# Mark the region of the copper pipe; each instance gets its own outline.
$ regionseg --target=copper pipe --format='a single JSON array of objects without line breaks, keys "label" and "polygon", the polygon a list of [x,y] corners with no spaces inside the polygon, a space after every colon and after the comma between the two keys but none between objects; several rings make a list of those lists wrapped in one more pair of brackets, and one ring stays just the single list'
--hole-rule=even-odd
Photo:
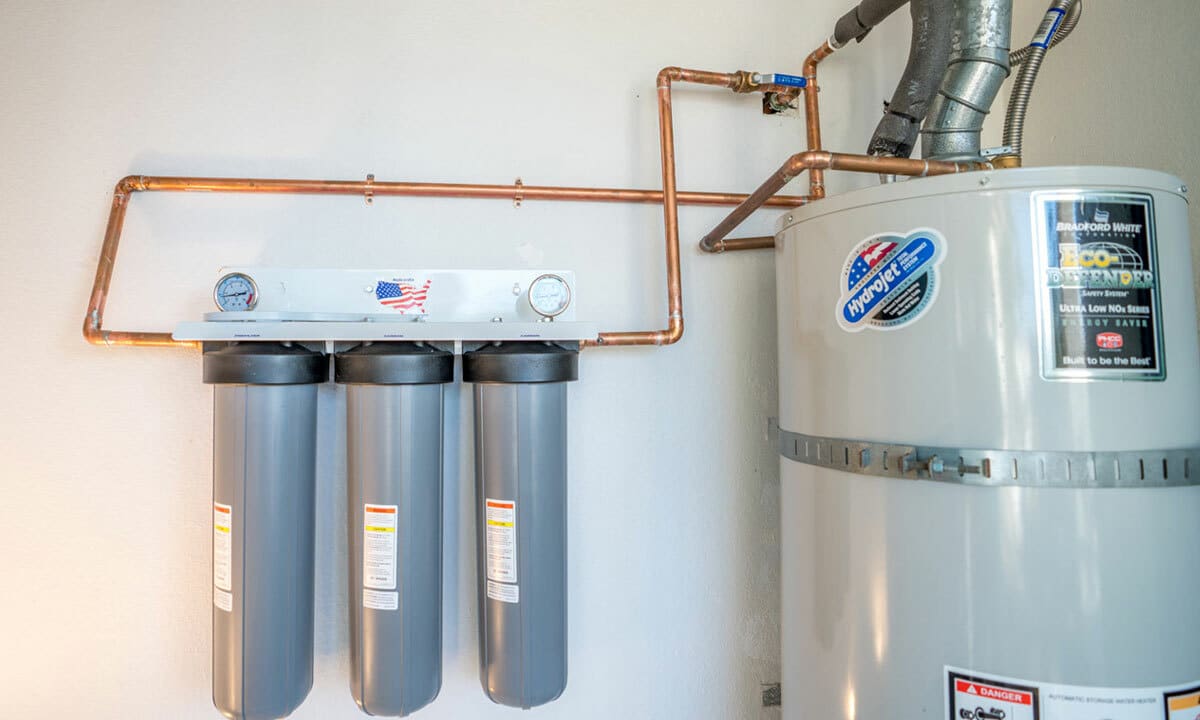
[{"label": "copper pipe", "polygon": [[[645,203],[663,203],[666,240],[668,305],[668,321],[666,330],[601,334],[595,341],[587,341],[584,345],[672,344],[681,337],[683,329],[677,214],[677,205],[736,206],[750,198],[746,194],[676,191],[670,89],[671,82],[685,82],[739,89],[749,82],[750,73],[743,71],[730,74],[671,67],[659,72],[658,81],[663,190],[542,186],[396,182],[320,180],[140,176],[128,176],[117,183],[83,329],[86,341],[99,345],[200,347],[200,343],[174,340],[169,333],[112,331],[103,329],[103,315],[115,263],[126,210],[134,192],[200,192],[345,195],[435,197],[489,199]],[[769,199],[764,205],[796,208],[809,200],[801,196],[780,196]]]},{"label": "copper pipe", "polygon": [[83,332],[85,339],[92,344],[103,345],[178,347],[199,348],[200,344],[196,342],[174,340],[169,333],[111,331],[102,330],[101,323],[114,268],[118,246],[131,191],[138,189],[130,178],[126,178],[117,183],[111,209],[89,303],[89,309],[84,321]]},{"label": "copper pipe", "polygon": [[[802,66],[802,71],[807,83],[804,89],[807,147],[809,151],[821,151],[821,136],[818,94],[820,90],[817,81],[817,65],[836,50],[827,40],[807,57]],[[825,197],[824,173],[822,168],[811,168],[810,175],[809,197],[820,199]]]},{"label": "copper pipe", "polygon": [[868,173],[910,176],[927,176],[949,174],[991,168],[990,164],[971,162],[961,163],[890,157],[841,154],[818,151],[806,151],[792,156],[739,206],[734,210],[700,241],[699,247],[706,252],[719,252],[730,247],[724,239],[728,234],[790,181],[806,170],[811,173],[814,169],[826,169]]},{"label": "copper pipe", "polygon": [[[659,204],[663,202],[664,192],[657,190],[545,186],[359,181],[234,178],[131,176],[122,181],[138,191],[352,195],[431,197],[479,199],[574,201]],[[678,204],[712,206],[734,206],[743,201],[748,195],[732,193],[693,192],[678,192]],[[795,207],[802,205],[808,200],[802,196],[782,196],[773,199],[772,206]]]},{"label": "copper pipe", "polygon": [[717,247],[713,252],[723,252],[747,250],[770,249],[775,247],[775,239],[771,236],[753,236],[755,237],[732,238],[724,239],[718,242]]},{"label": "copper pipe", "polygon": [[681,339],[684,329],[678,227],[678,219],[671,88],[673,82],[688,82],[728,87],[736,91],[739,86],[739,76],[669,67],[659,72],[656,82],[659,114],[660,146],[663,192],[664,231],[665,235],[668,307],[667,329],[654,331],[616,332],[600,333],[595,341],[583,341],[582,346],[670,345]]}]

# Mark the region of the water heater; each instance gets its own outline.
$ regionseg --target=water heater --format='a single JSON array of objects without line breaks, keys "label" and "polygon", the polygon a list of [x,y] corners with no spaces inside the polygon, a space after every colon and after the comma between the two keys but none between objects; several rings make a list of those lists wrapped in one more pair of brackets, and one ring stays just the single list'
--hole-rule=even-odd
[{"label": "water heater", "polygon": [[780,386],[783,689],[789,718],[952,718],[960,720],[1193,720],[1200,711],[1200,578],[1194,563],[1200,547],[1200,374],[1185,187],[1171,176],[1142,170],[1069,167],[990,171],[885,184],[817,202],[783,217],[776,236]]}]

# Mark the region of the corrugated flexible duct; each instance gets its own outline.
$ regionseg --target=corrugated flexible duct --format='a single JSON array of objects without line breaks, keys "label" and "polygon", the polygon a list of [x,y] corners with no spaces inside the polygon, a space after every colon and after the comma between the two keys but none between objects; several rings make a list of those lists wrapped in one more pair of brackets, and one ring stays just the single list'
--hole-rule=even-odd
[{"label": "corrugated flexible duct", "polygon": [[922,129],[924,157],[937,160],[976,161],[980,159],[980,135],[984,121],[1009,71],[1009,57],[1011,30],[1012,0],[957,0],[951,58],[939,91]]}]

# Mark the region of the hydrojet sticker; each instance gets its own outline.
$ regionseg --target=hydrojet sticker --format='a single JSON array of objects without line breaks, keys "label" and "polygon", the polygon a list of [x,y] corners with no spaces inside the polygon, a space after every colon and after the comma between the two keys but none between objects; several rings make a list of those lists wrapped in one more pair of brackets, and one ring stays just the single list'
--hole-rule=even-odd
[{"label": "hydrojet sticker", "polygon": [[938,293],[937,269],[945,256],[945,242],[940,233],[930,229],[917,229],[907,235],[883,234],[871,237],[858,244],[848,256],[842,273],[841,296],[836,307],[837,322],[847,332],[857,332],[869,327],[878,330],[894,330],[915,322],[931,307]]}]

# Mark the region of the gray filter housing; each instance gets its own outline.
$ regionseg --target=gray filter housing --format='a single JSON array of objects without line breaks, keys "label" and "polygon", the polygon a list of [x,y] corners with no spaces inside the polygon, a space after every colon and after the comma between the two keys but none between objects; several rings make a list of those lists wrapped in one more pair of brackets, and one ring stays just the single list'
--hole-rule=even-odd
[{"label": "gray filter housing", "polygon": [[415,343],[374,343],[355,348],[335,356],[335,381],[347,385],[347,454],[348,474],[351,691],[361,710],[371,715],[404,716],[430,703],[440,691],[442,650],[442,512],[443,384],[454,380],[454,354]]},{"label": "gray filter housing", "polygon": [[566,451],[567,409],[566,382],[577,380],[578,351],[547,343],[519,342],[490,345],[463,355],[463,381],[474,383],[476,461],[477,544],[481,682],[487,697],[500,704],[529,709],[560,697],[567,683],[567,455]]},{"label": "gray filter housing", "polygon": [[214,520],[213,569],[213,702],[224,716],[238,720],[271,720],[289,715],[302,703],[312,686],[313,636],[315,453],[318,383],[324,382],[328,373],[328,357],[303,348],[272,343],[234,344],[204,353],[203,382],[214,385],[213,486]]}]

